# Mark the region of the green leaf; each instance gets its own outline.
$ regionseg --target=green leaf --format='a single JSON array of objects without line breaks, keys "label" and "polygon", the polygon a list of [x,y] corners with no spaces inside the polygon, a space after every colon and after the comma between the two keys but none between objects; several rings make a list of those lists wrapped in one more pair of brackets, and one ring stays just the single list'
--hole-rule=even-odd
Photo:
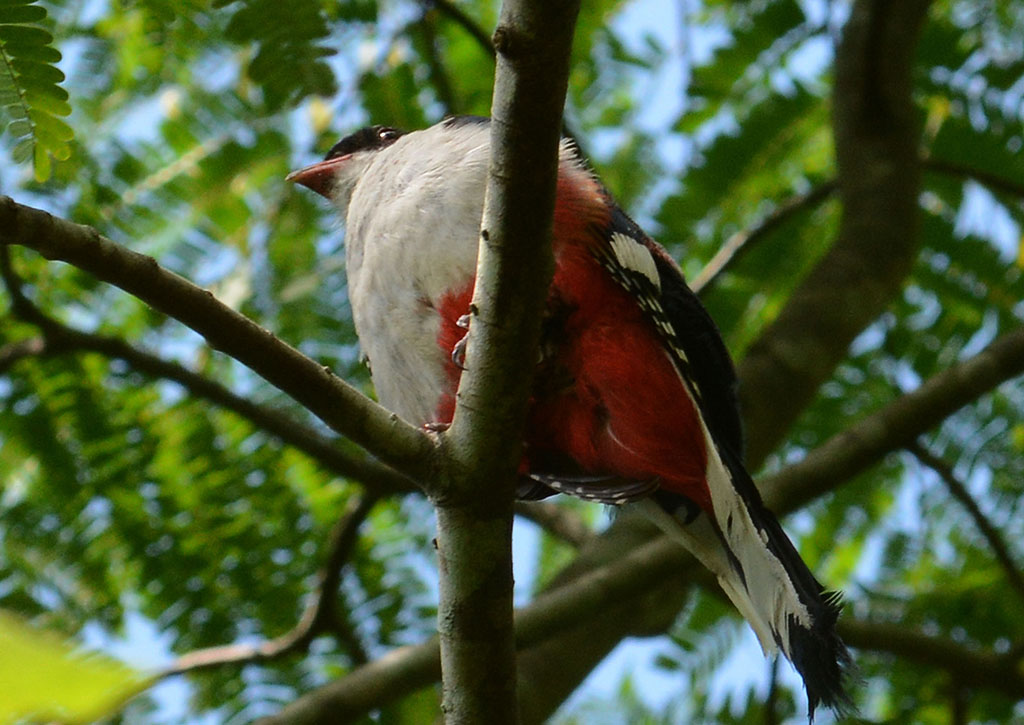
[{"label": "green leaf", "polygon": [[3,24],[0,17],[0,41],[29,46],[46,46],[51,45],[54,39],[52,35],[44,29],[34,26]]},{"label": "green leaf", "polygon": [[283,3],[273,0],[248,0],[231,18],[225,30],[226,38],[241,44],[256,43],[258,50],[249,65],[249,75],[262,87],[268,106],[276,109],[295,103],[309,95],[333,95],[337,90],[334,74],[322,58],[335,54],[334,50],[317,43],[331,35],[319,4],[310,1]]},{"label": "green leaf", "polygon": [[35,144],[34,140],[30,138],[26,138],[19,141],[11,151],[12,159],[15,163],[24,163],[30,160],[33,156]]},{"label": "green leaf", "polygon": [[[21,103],[21,98],[16,92],[8,91],[0,91],[0,105],[5,106],[6,114],[14,121],[28,118],[28,112],[25,104]],[[20,135],[15,129],[9,128],[10,132],[15,136]]]},{"label": "green leaf", "polygon": [[34,43],[26,43],[12,40],[4,44],[5,51],[15,58],[44,63],[54,63],[59,62],[62,58],[60,51],[49,45],[42,45]]},{"label": "green leaf", "polygon": [[385,72],[381,71],[365,74],[360,81],[360,90],[367,108],[371,110],[373,117],[385,118],[399,127],[416,128],[425,125],[425,118],[418,104],[409,104],[407,99],[415,97],[419,89],[415,74],[415,69],[410,64],[402,63]]},{"label": "green leaf", "polygon": [[55,85],[65,80],[65,75],[60,69],[48,64],[16,57],[11,63],[14,70],[23,78],[30,78],[40,83],[52,84]]},{"label": "green leaf", "polygon": [[[26,103],[34,109],[56,116],[65,116],[70,115],[72,109],[70,105],[64,97],[59,93],[49,94],[40,92],[34,89],[26,89],[24,96]],[[55,88],[56,91],[64,91],[60,88]]]},{"label": "green leaf", "polygon": [[55,97],[59,97],[59,87],[50,82],[39,79],[33,76],[28,76],[14,75],[15,82],[22,91],[23,95],[27,95],[30,92],[46,95],[51,95]]},{"label": "green leaf", "polygon": [[0,8],[0,22],[5,23],[20,23],[37,22],[46,18],[47,14],[45,8],[35,5],[29,5],[25,5],[4,7]]},{"label": "green leaf", "polygon": [[70,126],[63,121],[43,111],[32,109],[29,116],[36,125],[36,132],[41,140],[50,148],[54,148],[73,138],[74,133]]},{"label": "green leaf", "polygon": [[[51,175],[51,157],[65,160],[71,156],[68,143],[74,136],[72,128],[55,117],[70,115],[67,92],[58,85],[66,79],[64,73],[53,64],[60,60],[61,54],[50,45],[55,41],[49,32],[37,26],[22,24],[44,20],[47,14],[43,7],[20,2],[0,5],[0,76],[0,105],[11,120],[8,131],[18,141],[13,157],[20,162],[27,160],[29,148],[34,162],[36,179],[43,182]],[[28,137],[29,144],[25,144],[23,137]]]},{"label": "green leaf", "polygon": [[767,198],[786,198],[803,175],[816,176],[829,168],[831,157],[827,138],[822,137],[822,124],[827,118],[827,107],[822,99],[798,86],[798,92],[790,96],[775,94],[753,107],[735,135],[721,134],[702,152],[703,163],[685,176],[683,192],[667,200],[659,219],[678,239],[686,238],[701,220],[714,219],[716,233],[721,234],[729,228],[724,224],[737,225],[750,210]]},{"label": "green leaf", "polygon": [[45,147],[41,143],[36,143],[34,150],[33,160],[34,168],[34,176],[39,183],[42,183],[49,179],[51,172],[51,164],[50,157]]},{"label": "green leaf", "polygon": [[374,0],[344,0],[341,2],[337,3],[336,13],[338,18],[342,20],[369,23],[376,22],[378,13],[378,3]]},{"label": "green leaf", "polygon": [[[779,0],[775,2],[740,5],[730,11],[738,28],[732,35],[731,43],[715,52],[710,62],[694,69],[688,92],[692,105],[689,111],[681,117],[677,125],[680,130],[692,132],[702,123],[717,114],[727,100],[740,101],[751,89],[768,83],[768,70],[779,66],[778,58],[810,34],[813,30],[805,24],[806,18],[800,4],[794,0]],[[766,56],[773,56],[766,61],[761,60]]]},{"label": "green leaf", "polygon": [[13,136],[18,137],[29,135],[33,129],[32,123],[27,118],[20,118],[9,124],[8,129]]},{"label": "green leaf", "polygon": [[970,120],[960,115],[952,115],[944,121],[933,142],[931,153],[936,159],[960,164],[965,168],[987,173],[999,178],[1018,180],[1024,177],[1024,158],[1016,145],[1019,141],[1019,130],[1008,129],[1000,133],[991,129],[980,131],[972,126]]},{"label": "green leaf", "polygon": [[0,700],[0,723],[11,723],[25,719],[39,721],[54,720],[76,723],[90,722],[113,713],[127,700],[149,684],[141,674],[106,656],[84,652],[53,634],[35,629],[19,618],[0,610],[0,682],[4,692]]}]

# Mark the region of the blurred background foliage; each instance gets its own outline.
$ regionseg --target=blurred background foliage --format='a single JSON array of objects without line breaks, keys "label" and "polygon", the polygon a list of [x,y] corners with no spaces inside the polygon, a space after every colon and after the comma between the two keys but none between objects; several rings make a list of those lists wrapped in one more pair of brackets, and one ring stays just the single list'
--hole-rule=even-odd
[{"label": "blurred background foliage", "polygon": [[[324,203],[282,181],[287,172],[320,156],[341,136],[369,122],[421,128],[451,112],[488,114],[493,65],[488,40],[499,6],[489,0],[230,0],[209,4],[182,0],[16,2],[0,2],[0,183],[3,193],[86,225],[188,277],[370,393],[347,307],[341,231]],[[198,647],[279,636],[294,624],[311,594],[330,528],[359,487],[242,418],[117,359],[71,349],[5,360],[0,370],[0,607],[146,668]],[[834,238],[840,208],[826,187],[836,175],[830,120],[831,59],[849,4],[814,0],[597,0],[584,3],[576,36],[565,122],[615,196],[695,276],[732,235],[752,229],[793,196],[821,192],[745,253],[702,296],[739,358]],[[919,47],[914,94],[923,130],[922,251],[900,299],[855,341],[849,356],[766,466],[777,468],[1010,329],[1024,318],[1024,153],[1024,5],[1009,0],[935,1]],[[1024,601],[970,516],[933,470],[906,453],[840,488],[787,522],[808,562],[829,585],[845,589],[851,613],[899,622],[1001,653],[1024,640]],[[198,673],[135,700],[115,720],[244,723],[360,663],[432,632],[435,603],[430,508],[419,496],[379,501],[365,526],[336,593],[353,639],[318,638],[307,655]],[[777,679],[732,611],[713,598],[697,594],[669,636],[653,642],[632,672],[597,678],[563,708],[556,722],[800,722],[803,700],[784,664]],[[81,273],[14,249],[11,262],[26,297],[50,318],[83,332],[116,336],[317,427],[306,412],[236,363],[208,350],[198,336]],[[1024,389],[1008,384],[949,419],[923,443],[946,462],[1024,566]],[[861,652],[858,703],[871,722],[950,722],[949,684],[943,671]],[[525,523],[517,528],[521,601],[573,557],[567,543]],[[39,338],[40,326],[13,311],[10,285],[1,292],[0,352]],[[437,698],[421,694],[369,717],[376,722],[429,722],[437,713]],[[981,692],[969,698],[971,720],[1006,723],[1024,711],[1002,695]],[[608,521],[599,507],[560,502],[595,528]],[[776,719],[764,719],[769,690]]]}]

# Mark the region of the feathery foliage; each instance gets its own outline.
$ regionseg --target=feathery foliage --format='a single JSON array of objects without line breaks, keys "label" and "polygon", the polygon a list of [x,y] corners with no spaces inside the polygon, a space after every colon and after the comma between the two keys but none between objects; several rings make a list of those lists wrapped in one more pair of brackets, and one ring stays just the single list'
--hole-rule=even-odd
[{"label": "feathery foliage", "polygon": [[10,152],[16,164],[32,159],[37,181],[47,181],[51,172],[51,156],[60,161],[67,160],[71,152],[70,142],[74,135],[72,128],[59,118],[71,114],[67,91],[60,86],[66,76],[54,65],[61,60],[61,54],[53,47],[54,37],[40,25],[47,19],[46,9],[27,0],[11,0],[0,4],[0,107],[8,118],[7,133],[17,141]]},{"label": "feathery foliage", "polygon": [[[348,307],[343,236],[326,205],[284,183],[287,172],[322,155],[339,137],[368,122],[420,128],[450,113],[488,113],[494,60],[488,45],[499,4],[487,1],[342,0],[50,4],[0,0],[0,154],[0,185],[16,200],[84,224],[184,275],[371,395]],[[308,411],[179,324],[70,266],[50,264],[24,249],[8,248],[0,293],[0,607],[149,671],[199,648],[270,641],[292,629],[315,596],[332,529],[349,502],[374,485],[351,477],[197,381],[213,383],[362,462],[366,454],[349,441],[334,439]],[[668,4],[647,0],[586,2],[577,29],[565,122],[613,194],[694,276],[727,241],[785,214],[751,242],[702,296],[738,360],[763,339],[797,287],[833,245],[842,218],[832,126],[833,60],[850,4],[786,0]],[[758,480],[805,458],[832,438],[1024,323],[1024,81],[1024,9],[1010,0],[935,0],[916,48],[912,98],[921,127],[920,251],[900,292],[861,334],[759,472]],[[800,550],[822,581],[844,590],[851,621],[896,623],[968,652],[1011,657],[1024,641],[1015,571],[1024,567],[1024,392],[1011,382],[979,397],[918,438],[946,463],[1009,550],[1010,568],[937,472],[900,451],[841,481],[786,521]],[[435,630],[436,596],[430,505],[414,494],[385,496],[371,508],[330,594],[332,620],[302,653],[188,673],[189,702],[168,710],[165,697],[138,697],[122,712],[123,721],[252,721],[402,645],[420,643]],[[594,632],[586,647],[562,648],[559,673],[570,690],[601,660],[600,642],[663,633],[620,687],[589,683],[552,722],[802,722],[802,693],[784,664],[773,680],[750,638],[712,592],[695,593],[673,622],[649,619],[668,595],[655,588],[638,594],[613,637],[587,617],[571,626]],[[854,691],[864,717],[875,721],[946,722],[963,707],[973,722],[1007,722],[1024,717],[1023,705],[997,683],[961,683],[956,667],[915,658],[888,641],[869,641],[855,653],[865,683]],[[522,523],[517,553],[521,603],[607,553],[600,534],[578,551],[550,527]],[[437,694],[430,687],[401,691],[366,714],[367,722],[425,722],[437,717]],[[60,333],[70,327],[92,341],[113,337],[174,367],[156,372],[140,360]],[[558,507],[573,522],[597,535],[609,520],[594,506],[566,501]],[[786,212],[786,202],[823,187],[827,191]]]}]

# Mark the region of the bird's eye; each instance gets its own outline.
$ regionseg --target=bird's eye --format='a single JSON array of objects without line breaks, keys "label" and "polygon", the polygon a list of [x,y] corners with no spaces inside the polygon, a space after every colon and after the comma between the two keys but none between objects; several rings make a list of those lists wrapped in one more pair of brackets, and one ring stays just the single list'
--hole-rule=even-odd
[{"label": "bird's eye", "polygon": [[395,128],[386,127],[379,130],[378,136],[381,141],[392,141],[398,138],[400,134]]}]

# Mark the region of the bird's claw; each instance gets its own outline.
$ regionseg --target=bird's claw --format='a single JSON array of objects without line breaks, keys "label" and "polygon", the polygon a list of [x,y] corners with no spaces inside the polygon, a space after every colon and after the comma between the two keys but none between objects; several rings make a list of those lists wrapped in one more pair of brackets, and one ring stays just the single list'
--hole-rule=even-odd
[{"label": "bird's claw", "polygon": [[[452,350],[451,357],[452,363],[462,371],[466,371],[465,362],[465,355],[468,338],[468,332],[455,345]],[[468,313],[461,316],[457,319],[455,325],[468,331],[470,328],[471,315]]]},{"label": "bird's claw", "polygon": [[453,348],[451,355],[451,359],[454,365],[462,371],[466,371],[465,360],[465,354],[468,337],[468,334],[459,340]]}]

